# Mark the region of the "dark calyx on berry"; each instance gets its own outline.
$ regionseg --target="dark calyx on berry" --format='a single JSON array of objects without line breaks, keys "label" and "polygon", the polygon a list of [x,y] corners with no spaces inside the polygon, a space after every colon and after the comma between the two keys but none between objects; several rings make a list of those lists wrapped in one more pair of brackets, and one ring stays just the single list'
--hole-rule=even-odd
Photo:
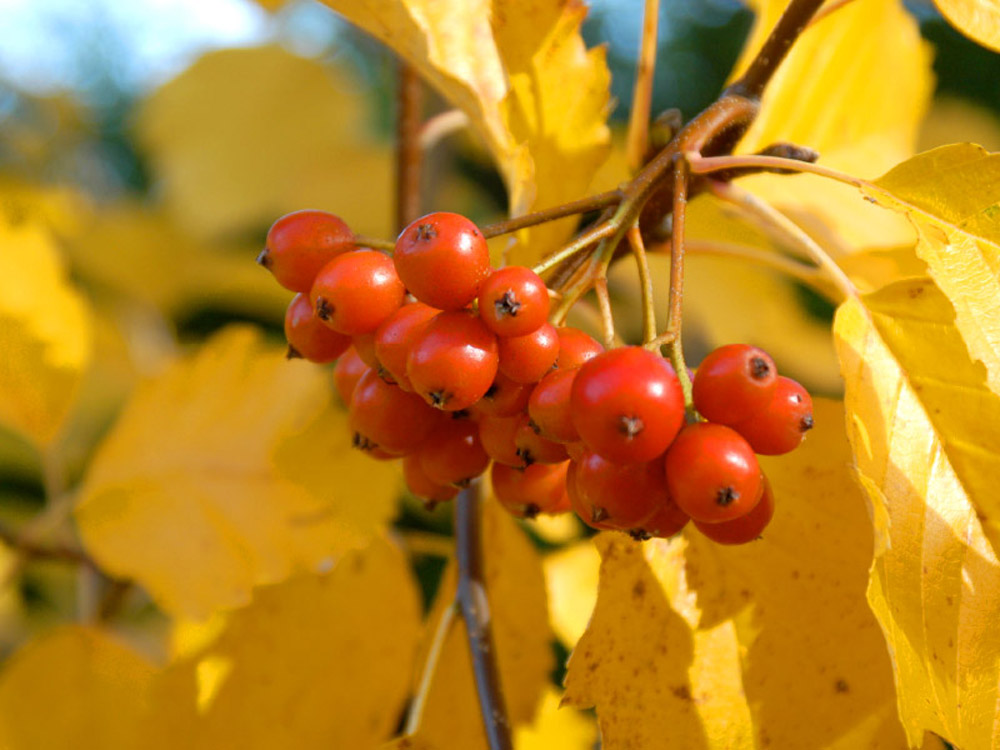
[{"label": "dark calyx on berry", "polygon": [[627,532],[632,539],[639,542],[647,540],[651,538],[651,534],[645,530],[641,528],[635,528],[637,529],[632,529]]},{"label": "dark calyx on berry", "polygon": [[323,320],[328,320],[333,316],[334,312],[333,308],[325,297],[317,297],[315,305],[317,317]]},{"label": "dark calyx on berry", "polygon": [[801,418],[800,423],[800,428],[803,433],[811,430],[814,426],[814,420],[812,415],[806,415]]},{"label": "dark calyx on berry", "polygon": [[603,522],[610,518],[610,515],[605,508],[598,506],[593,506],[591,514],[591,521],[595,524]]},{"label": "dark calyx on berry", "polygon": [[370,451],[378,447],[377,445],[359,432],[355,432],[352,436],[352,447],[356,448],[363,451]]},{"label": "dark calyx on berry", "polygon": [[621,415],[619,422],[619,430],[628,439],[632,439],[641,433],[644,428],[644,423],[640,417]]},{"label": "dark calyx on berry", "polygon": [[286,359],[297,359],[304,358],[302,354],[293,346],[289,344],[286,353]]},{"label": "dark calyx on berry", "polygon": [[431,223],[425,223],[417,226],[415,234],[417,240],[427,240],[435,238],[438,233],[436,227]]},{"label": "dark calyx on berry", "polygon": [[524,465],[522,468],[532,465],[537,461],[529,448],[518,447],[515,452],[518,457],[523,461]]},{"label": "dark calyx on berry", "polygon": [[512,290],[506,290],[501,297],[494,302],[495,311],[498,318],[503,318],[507,316],[515,317],[522,306]]},{"label": "dark calyx on berry", "polygon": [[437,389],[431,391],[427,394],[432,406],[444,409],[449,401],[451,400],[451,394],[443,389]]},{"label": "dark calyx on berry", "polygon": [[529,503],[524,506],[523,511],[523,517],[527,519],[532,519],[538,516],[541,511],[540,507],[536,504],[532,503]]},{"label": "dark calyx on berry", "polygon": [[269,248],[265,247],[258,255],[256,258],[257,263],[265,268],[270,269],[273,264]]},{"label": "dark calyx on berry", "polygon": [[755,356],[751,358],[750,363],[751,376],[755,379],[759,380],[765,378],[770,374],[772,369],[768,362],[763,358],[759,356]]},{"label": "dark calyx on berry", "polygon": [[739,492],[735,490],[731,487],[727,486],[718,490],[716,497],[716,502],[721,506],[727,506],[738,500],[740,496]]}]

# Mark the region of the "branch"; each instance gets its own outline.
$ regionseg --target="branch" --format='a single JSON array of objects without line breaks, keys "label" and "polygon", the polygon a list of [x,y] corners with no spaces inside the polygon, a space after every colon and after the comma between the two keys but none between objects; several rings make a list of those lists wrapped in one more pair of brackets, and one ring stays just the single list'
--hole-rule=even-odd
[{"label": "branch", "polygon": [[0,541],[15,550],[26,559],[43,559],[96,568],[96,564],[80,549],[66,545],[47,545],[39,543],[18,534],[5,526],[0,526]]},{"label": "branch", "polygon": [[649,129],[653,84],[657,47],[657,33],[659,10],[659,0],[645,0],[642,34],[636,68],[636,78],[626,140],[626,151],[629,164],[634,170],[641,167],[646,157],[649,144]]},{"label": "branch", "polygon": [[461,491],[455,501],[455,516],[456,554],[458,569],[457,597],[468,635],[474,675],[484,727],[490,750],[512,750],[511,729],[499,681],[499,672],[491,624],[492,620],[484,577],[481,532],[481,503],[480,480],[474,480],[470,487]]},{"label": "branch", "polygon": [[621,201],[623,193],[619,190],[613,190],[546,209],[505,220],[481,227],[484,237],[488,239],[529,227],[573,215],[586,213],[615,205]]},{"label": "branch", "polygon": [[415,70],[400,60],[398,70],[397,89],[396,207],[396,226],[401,230],[421,215],[421,172],[422,152],[421,141],[422,117],[421,112],[422,84]]}]

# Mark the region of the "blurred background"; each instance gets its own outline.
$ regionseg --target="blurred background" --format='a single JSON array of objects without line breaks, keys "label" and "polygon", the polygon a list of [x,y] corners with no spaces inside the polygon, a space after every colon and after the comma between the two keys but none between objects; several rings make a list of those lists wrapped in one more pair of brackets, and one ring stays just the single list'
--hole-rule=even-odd
[{"label": "blurred background", "polygon": [[[332,209],[363,234],[392,237],[391,210],[394,63],[390,53],[313,0],[292,0],[271,11],[249,0],[0,0],[0,210],[11,224],[28,217],[45,223],[61,250],[70,276],[94,310],[95,356],[61,445],[69,487],[75,483],[139,377],[159,373],[165,362],[233,321],[250,321],[279,338],[288,295],[253,263],[269,225],[281,214],[304,207]],[[721,89],[752,25],[751,11],[735,0],[670,0],[663,2],[653,112],[676,106],[689,117],[707,105]],[[936,102],[923,128],[920,149],[965,139],[1000,150],[1000,57],[967,41],[944,22],[929,2],[910,2],[907,6],[935,49]],[[426,163],[425,208],[460,211],[481,222],[496,220],[505,212],[504,188],[483,147],[463,132],[436,144]],[[621,130],[628,116],[643,0],[596,0],[583,31],[589,44],[607,43],[616,103],[612,122]],[[0,518],[17,523],[43,506],[42,468],[32,447],[0,427]],[[830,303],[793,285],[787,298],[810,328],[801,361],[778,364],[820,392],[836,392],[839,380],[829,341]],[[73,580],[56,566],[31,566],[13,597],[40,621],[68,619]],[[415,528],[447,528],[447,511],[430,517],[405,506],[399,523]],[[429,554],[422,583],[432,588],[442,561]],[[602,179],[614,184],[622,172],[619,155]],[[430,96],[427,114],[447,108]],[[0,634],[4,646],[17,642],[14,632]]]}]

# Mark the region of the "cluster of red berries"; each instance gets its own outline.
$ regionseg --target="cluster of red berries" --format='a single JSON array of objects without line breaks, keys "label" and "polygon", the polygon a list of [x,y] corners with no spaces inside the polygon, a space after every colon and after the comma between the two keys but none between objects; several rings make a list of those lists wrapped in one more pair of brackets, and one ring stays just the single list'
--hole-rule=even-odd
[{"label": "cluster of red berries", "polygon": [[778,377],[773,361],[759,349],[740,345],[719,348],[705,360],[694,382],[695,407],[709,421],[686,424],[682,386],[669,362],[640,346],[606,350],[584,331],[549,324],[549,292],[541,278],[526,267],[491,268],[486,241],[474,223],[455,213],[435,213],[416,220],[399,235],[392,256],[358,246],[349,228],[337,217],[321,211],[298,211],[276,221],[259,258],[282,285],[296,292],[284,320],[290,355],[322,363],[335,361],[334,384],[348,408],[354,445],[379,460],[401,458],[409,490],[429,503],[446,501],[490,466],[494,495],[510,512],[522,517],[573,510],[593,528],[626,530],[639,538],[675,535],[691,518],[706,535],[725,544],[756,538],[771,517],[774,503],[754,453],[783,453],[795,447],[812,423],[810,397],[796,382]]}]

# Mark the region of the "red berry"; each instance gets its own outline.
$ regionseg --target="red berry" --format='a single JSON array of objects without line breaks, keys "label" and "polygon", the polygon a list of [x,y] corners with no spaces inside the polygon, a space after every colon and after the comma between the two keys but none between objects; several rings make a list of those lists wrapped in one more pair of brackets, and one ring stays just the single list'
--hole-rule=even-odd
[{"label": "red berry", "polygon": [[729,427],[712,423],[694,423],[683,428],[666,454],[666,474],[669,493],[678,506],[695,520],[708,523],[727,521],[747,514],[758,502],[762,488],[760,468],[752,449],[745,439]]},{"label": "red berry", "polygon": [[680,383],[670,364],[658,355],[640,347],[631,346],[614,349],[592,358],[581,367],[572,385],[571,404],[573,423],[581,439],[593,450],[610,460],[624,463],[649,461],[663,453],[675,438],[684,420],[684,401]]},{"label": "red berry", "polygon": [[564,443],[579,442],[579,435],[573,423],[571,404],[571,394],[573,383],[580,368],[554,370],[547,375],[534,387],[529,400],[528,409],[531,420],[540,430],[542,435],[551,440]]},{"label": "red berry", "polygon": [[337,361],[333,372],[335,388],[341,400],[346,407],[350,405],[355,386],[365,372],[371,369],[361,358],[352,345]]},{"label": "red berry", "polygon": [[759,411],[733,426],[750,444],[756,453],[766,455],[777,455],[789,452],[798,446],[804,438],[806,432],[813,427],[812,401],[807,391],[797,382],[787,377],[779,377],[771,400]]},{"label": "red berry", "polygon": [[515,437],[521,424],[521,419],[520,415],[509,417],[497,417],[485,415],[479,422],[479,433],[481,442],[486,453],[495,461],[509,466],[522,468],[527,465],[518,453]]},{"label": "red berry", "polygon": [[351,343],[350,337],[332,330],[323,324],[315,315],[307,294],[298,293],[292,300],[287,309],[284,324],[285,335],[289,345],[288,357],[303,357],[315,363],[329,363],[340,357]]},{"label": "red berry", "polygon": [[402,305],[405,293],[403,285],[397,275],[391,259],[382,253],[371,250],[358,250],[337,257],[322,268],[316,278],[310,291],[310,298],[318,316],[330,327],[342,333],[353,335],[372,332]]},{"label": "red berry", "polygon": [[375,348],[375,335],[373,331],[368,333],[359,334],[352,337],[352,344],[358,355],[365,364],[377,371],[380,367]]},{"label": "red berry", "polygon": [[557,513],[572,509],[566,487],[566,478],[569,461],[553,465],[536,464],[523,469],[519,469],[495,463],[491,470],[491,484],[497,500],[510,512],[516,516],[530,518],[540,513]]},{"label": "red berry", "polygon": [[494,271],[481,286],[478,297],[479,314],[485,324],[499,336],[506,337],[526,336],[536,330],[546,322],[550,307],[547,287],[542,279],[530,269],[522,266],[509,266]]},{"label": "red berry", "polygon": [[526,410],[532,390],[530,386],[514,382],[498,372],[495,381],[480,400],[476,403],[475,408],[482,414],[505,417],[512,416],[522,413]]},{"label": "red berry", "polygon": [[469,420],[460,420],[446,419],[425,442],[419,452],[421,466],[429,479],[437,484],[467,486],[471,480],[483,473],[489,464],[489,459],[479,439],[479,429],[477,424]]},{"label": "red berry", "polygon": [[568,369],[580,366],[590,359],[596,356],[604,351],[604,347],[594,339],[584,332],[572,327],[562,327],[557,329],[560,348],[558,357],[555,366],[560,369]]},{"label": "red berry", "polygon": [[776,366],[770,356],[761,349],[744,344],[733,344],[717,348],[705,357],[698,369],[693,382],[693,397],[695,408],[707,420],[731,426],[763,408],[770,400],[773,394],[777,376]]},{"label": "red berry", "polygon": [[413,452],[422,446],[429,435],[440,423],[441,415],[426,405],[417,395],[406,392],[381,380],[374,370],[368,370],[360,379],[354,389],[349,411],[349,425],[354,434],[354,445],[363,449],[376,446],[392,454],[403,455]]},{"label": "red berry", "polygon": [[668,497],[666,501],[658,507],[651,517],[644,522],[640,530],[635,534],[636,538],[669,538],[680,532],[687,524],[692,519]]},{"label": "red berry", "polygon": [[568,478],[567,485],[574,509],[585,523],[595,528],[625,530],[641,529],[646,521],[669,499],[662,459],[644,463],[620,464],[607,460],[588,450],[575,464],[572,476]]},{"label": "red berry", "polygon": [[772,519],[774,510],[774,499],[768,480],[764,477],[761,498],[755,507],[746,515],[729,521],[718,523],[709,523],[695,522],[696,526],[702,534],[718,543],[730,545],[743,544],[758,538]]},{"label": "red berry", "polygon": [[472,311],[450,311],[441,313],[431,320],[413,341],[407,360],[407,374],[415,391],[436,408],[448,411],[466,409],[481,399],[496,379],[498,358],[496,337]]},{"label": "red berry", "polygon": [[569,456],[564,445],[547,439],[541,436],[537,427],[532,424],[526,413],[519,418],[519,424],[514,436],[514,440],[517,454],[527,467],[535,463],[550,464],[560,463],[567,460]]},{"label": "red berry", "polygon": [[264,249],[257,258],[258,263],[269,269],[282,286],[296,292],[308,293],[319,270],[336,256],[355,249],[354,238],[350,229],[340,218],[326,212],[315,210],[304,210],[288,214],[277,220],[269,230]]},{"label": "red berry", "polygon": [[410,454],[403,459],[403,468],[404,478],[409,489],[415,496],[429,503],[445,502],[454,498],[458,494],[458,489],[451,486],[438,484],[429,479],[424,471],[418,454]]},{"label": "red berry", "polygon": [[544,322],[540,327],[525,336],[509,337],[500,337],[498,341],[499,351],[499,370],[511,379],[521,383],[536,383],[553,368],[559,354],[559,339],[555,327]]},{"label": "red berry", "polygon": [[456,310],[466,307],[475,299],[483,282],[490,273],[490,258],[486,242],[476,225],[457,213],[437,212],[418,219],[403,230],[396,242],[393,258],[399,275],[408,290],[420,301],[443,310]]},{"label": "red berry", "polygon": [[404,390],[413,391],[406,373],[407,356],[414,340],[427,324],[439,311],[421,303],[417,302],[404,305],[379,326],[374,335],[374,350],[383,378],[393,381]]}]

